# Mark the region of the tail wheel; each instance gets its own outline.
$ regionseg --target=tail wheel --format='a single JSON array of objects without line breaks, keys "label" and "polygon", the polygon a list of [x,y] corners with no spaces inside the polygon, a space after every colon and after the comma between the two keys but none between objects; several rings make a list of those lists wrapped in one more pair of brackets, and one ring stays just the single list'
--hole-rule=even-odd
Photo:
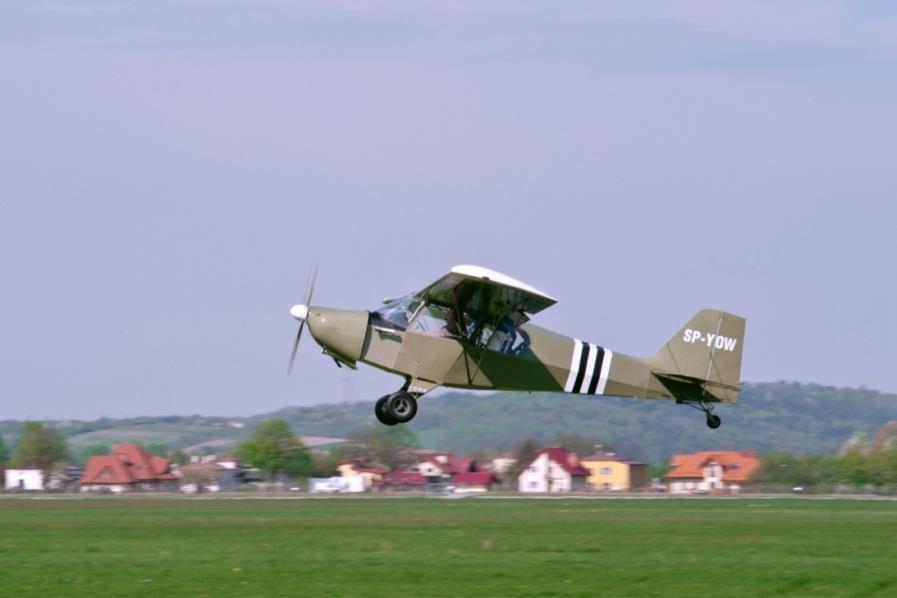
[{"label": "tail wheel", "polygon": [[388,396],[385,400],[382,407],[382,411],[384,415],[395,423],[405,423],[412,420],[416,414],[417,410],[417,400],[410,394],[404,391],[400,391]]},{"label": "tail wheel", "polygon": [[708,428],[714,429],[718,428],[721,424],[721,418],[717,415],[708,412],[706,421]]},{"label": "tail wheel", "polygon": [[376,401],[375,408],[375,415],[380,422],[385,425],[395,425],[399,422],[390,417],[385,410],[385,403],[392,395],[385,395]]}]

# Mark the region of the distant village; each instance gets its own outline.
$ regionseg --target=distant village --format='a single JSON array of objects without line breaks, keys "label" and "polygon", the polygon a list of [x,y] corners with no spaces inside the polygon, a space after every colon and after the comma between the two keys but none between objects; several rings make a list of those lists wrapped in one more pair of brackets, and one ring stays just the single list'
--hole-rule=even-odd
[{"label": "distant village", "polygon": [[733,494],[742,490],[759,462],[755,454],[726,451],[675,455],[665,479],[646,479],[646,464],[609,453],[598,453],[581,458],[563,447],[545,447],[519,469],[513,457],[497,457],[482,465],[470,458],[439,451],[420,451],[417,462],[403,469],[393,471],[359,459],[339,462],[336,475],[326,478],[308,478],[295,484],[291,481],[267,482],[260,471],[232,456],[193,456],[187,464],[172,463],[170,459],[151,454],[138,444],[116,444],[109,455],[91,457],[84,468],[66,467],[47,476],[42,469],[5,469],[5,491],[10,492],[62,491],[107,494],[134,492],[179,492],[187,494],[265,490],[306,491],[312,493],[380,493],[403,492],[468,494],[500,490],[524,493],[619,492],[669,492],[673,494]]},{"label": "distant village", "polygon": [[161,456],[136,443],[113,443],[106,454],[93,454],[79,465],[73,464],[61,433],[38,422],[26,422],[11,459],[0,440],[0,460],[4,493],[60,493],[115,494],[146,492],[197,494],[246,492],[276,492],[322,494],[404,493],[469,495],[493,492],[535,494],[593,493],[602,494],[732,495],[744,492],[853,492],[893,494],[897,491],[897,421],[883,425],[872,438],[851,439],[836,455],[797,456],[771,452],[760,457],[752,450],[711,450],[671,455],[666,464],[653,466],[598,444],[590,454],[584,454],[582,438],[578,443],[579,453],[564,445],[542,446],[529,439],[514,452],[465,455],[419,448],[411,430],[375,426],[355,439],[294,436],[286,420],[268,420],[255,427],[250,438],[235,447],[232,454],[218,455],[206,450],[191,455],[179,450]]},{"label": "distant village", "polygon": [[[582,457],[562,446],[534,447],[524,460],[512,454],[499,455],[483,461],[442,451],[403,448],[403,466],[391,468],[370,458],[358,457],[333,462],[331,475],[324,477],[306,477],[266,470],[236,456],[194,455],[179,463],[166,456],[154,455],[138,443],[113,444],[109,454],[91,456],[83,467],[56,465],[48,469],[33,467],[7,467],[4,472],[4,489],[6,493],[61,492],[116,494],[136,492],[173,492],[191,494],[251,491],[307,492],[315,494],[390,493],[473,494],[499,491],[526,493],[588,493],[667,492],[673,494],[732,494],[742,491],[760,462],[752,452],[712,451],[672,456],[668,472],[662,478],[648,478],[648,465],[607,450]],[[356,446],[353,452],[364,454],[364,446]]]}]

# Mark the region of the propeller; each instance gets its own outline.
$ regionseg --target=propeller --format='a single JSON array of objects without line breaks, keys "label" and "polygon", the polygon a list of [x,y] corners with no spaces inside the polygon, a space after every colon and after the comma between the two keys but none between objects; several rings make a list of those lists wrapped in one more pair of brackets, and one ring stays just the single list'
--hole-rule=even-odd
[{"label": "propeller", "polygon": [[299,321],[299,324],[293,345],[288,368],[288,375],[292,371],[297,353],[301,337],[304,329],[308,314],[310,303],[313,295],[317,273],[317,261],[314,265],[307,283],[305,297],[303,303],[294,305],[290,309],[290,313],[292,317]]}]

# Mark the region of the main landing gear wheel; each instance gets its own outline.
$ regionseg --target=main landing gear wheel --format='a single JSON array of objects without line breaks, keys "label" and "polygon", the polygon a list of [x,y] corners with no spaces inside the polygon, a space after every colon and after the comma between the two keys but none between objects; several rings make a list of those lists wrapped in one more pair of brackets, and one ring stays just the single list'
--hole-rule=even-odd
[{"label": "main landing gear wheel", "polygon": [[375,415],[380,422],[386,425],[395,425],[401,423],[406,423],[412,420],[416,414],[417,410],[417,400],[410,394],[404,391],[400,391],[380,398],[375,405]]},{"label": "main landing gear wheel", "polygon": [[707,426],[712,429],[718,428],[721,424],[721,418],[714,414],[708,412],[706,420]]},{"label": "main landing gear wheel", "polygon": [[375,406],[375,415],[378,420],[382,424],[391,426],[392,425],[396,425],[398,422],[395,421],[386,414],[383,408],[384,404],[391,395],[385,395],[376,401]]}]

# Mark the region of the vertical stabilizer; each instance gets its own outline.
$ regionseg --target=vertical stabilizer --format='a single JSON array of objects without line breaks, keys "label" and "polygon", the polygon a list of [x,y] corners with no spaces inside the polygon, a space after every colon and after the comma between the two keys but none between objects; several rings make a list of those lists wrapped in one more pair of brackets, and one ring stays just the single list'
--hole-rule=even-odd
[{"label": "vertical stabilizer", "polygon": [[[745,327],[745,318],[718,310],[704,309],[687,322],[649,361],[653,372],[677,397],[684,393],[691,395],[688,386],[699,394],[710,393],[708,398],[726,402],[735,402],[738,394]],[[691,396],[679,398],[695,400]]]}]

